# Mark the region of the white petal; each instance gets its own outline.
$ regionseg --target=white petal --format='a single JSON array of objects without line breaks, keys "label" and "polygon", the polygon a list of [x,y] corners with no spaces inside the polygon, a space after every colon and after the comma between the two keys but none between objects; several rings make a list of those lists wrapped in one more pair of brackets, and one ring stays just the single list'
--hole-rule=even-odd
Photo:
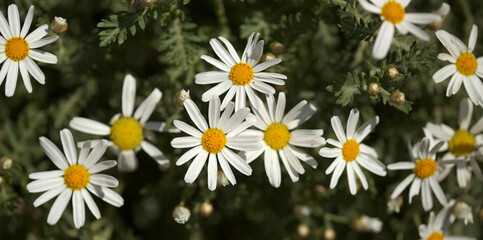
[{"label": "white petal", "polygon": [[123,116],[132,116],[133,110],[134,112],[134,107],[136,91],[136,82],[135,78],[131,75],[127,74],[124,79],[123,87],[122,92],[122,110]]},{"label": "white petal", "polygon": [[287,79],[287,76],[283,74],[278,73],[266,72],[261,72],[257,73],[254,73],[254,76],[263,79],[274,79],[272,78],[279,79]]},{"label": "white petal", "polygon": [[413,162],[396,162],[398,163],[393,163],[388,165],[387,168],[390,170],[406,170],[413,169],[415,165]]},{"label": "white petal", "polygon": [[393,199],[397,198],[406,187],[412,182],[415,177],[415,175],[413,174],[411,174],[405,178],[401,183],[396,186],[398,187],[396,187],[391,195],[391,199]]},{"label": "white petal", "polygon": [[470,130],[471,133],[475,135],[478,134],[483,131],[483,117],[481,117],[476,124],[474,124],[472,128]]},{"label": "white petal", "polygon": [[12,35],[16,37],[20,36],[20,18],[17,6],[14,4],[10,4],[8,8],[8,15],[9,23]]},{"label": "white petal", "polygon": [[303,152],[299,149],[293,146],[289,145],[287,145],[286,148],[291,151],[292,154],[296,156],[295,157],[308,164],[313,168],[317,168],[318,164],[316,160],[311,156],[310,155]]},{"label": "white petal", "polygon": [[250,175],[252,174],[252,168],[239,156],[234,153],[230,150],[226,148],[223,148],[223,150],[221,152],[230,165],[231,165],[236,169],[245,175],[249,176]]},{"label": "white petal", "polygon": [[215,96],[213,96],[210,101],[209,103],[208,116],[208,120],[210,128],[216,128],[218,125],[218,121],[220,117],[220,105],[221,105],[219,97]]},{"label": "white petal", "polygon": [[204,151],[202,146],[200,145],[191,149],[185,153],[177,160],[176,165],[178,166],[182,165],[190,160],[194,157],[198,155],[201,151]]},{"label": "white petal", "polygon": [[456,93],[457,93],[461,86],[463,79],[459,73],[455,73],[450,80],[447,90],[446,95],[448,97]]},{"label": "white petal", "polygon": [[[470,91],[474,98],[475,99],[472,99],[473,102],[478,105],[483,106],[483,94],[481,94],[483,91],[483,84],[481,80],[477,77],[474,75],[473,75],[469,77],[469,79],[464,81],[465,87],[471,99]],[[468,81],[468,85],[467,87],[467,83]]]},{"label": "white petal", "polygon": [[210,154],[209,157],[207,172],[208,172],[208,186],[209,190],[213,191],[216,189],[217,183],[217,177],[218,169],[216,155],[214,154]]},{"label": "white petal", "polygon": [[284,93],[282,92],[280,92],[279,95],[275,111],[275,116],[274,118],[275,122],[281,122],[285,109],[286,102],[286,98]]},{"label": "white petal", "polygon": [[246,107],[246,97],[245,88],[241,86],[238,86],[235,98],[235,112],[240,110],[241,109]]},{"label": "white petal", "polygon": [[150,156],[160,165],[167,167],[170,165],[170,162],[164,154],[156,147],[150,143],[146,141],[142,141],[141,144],[141,148]]},{"label": "white petal", "polygon": [[214,66],[226,72],[230,72],[232,68],[223,63],[211,57],[206,55],[202,55],[201,58],[202,59]]},{"label": "white petal", "polygon": [[444,206],[447,205],[447,201],[443,191],[441,188],[441,187],[437,181],[434,177],[430,177],[428,178],[430,186],[439,202]]},{"label": "white petal", "polygon": [[355,133],[353,139],[357,141],[357,142],[361,142],[378,124],[379,122],[379,117],[377,116],[373,118],[364,123]]},{"label": "white petal", "polygon": [[378,36],[376,37],[376,41],[375,41],[372,53],[374,58],[379,59],[383,59],[387,54],[390,48],[394,34],[394,25],[387,21],[383,21],[381,28],[379,30]]},{"label": "white petal", "polygon": [[259,142],[255,141],[253,142],[239,141],[236,138],[232,139],[228,139],[228,140],[225,145],[232,149],[242,151],[256,151],[262,148],[262,144]]},{"label": "white petal", "polygon": [[[279,151],[280,157],[282,162],[290,177],[293,182],[297,182],[299,179],[298,173],[296,171],[291,165],[288,161],[287,156],[281,151]],[[266,165],[265,167],[267,167]]]},{"label": "white petal", "polygon": [[430,40],[429,36],[425,31],[413,24],[408,22],[405,22],[405,24],[409,32],[413,34],[415,36],[424,41],[428,41]]},{"label": "white petal", "polygon": [[[30,28],[32,21],[34,13],[34,7],[35,6],[31,5],[24,21],[24,24],[20,33],[20,37],[25,38]],[[32,48],[33,48],[31,44],[29,42],[29,47]]]},{"label": "white petal", "polygon": [[254,89],[262,93],[267,94],[275,94],[276,91],[275,90],[273,87],[261,81],[253,80],[254,81],[250,82],[250,86]]},{"label": "white petal", "polygon": [[96,144],[92,150],[88,155],[83,165],[88,169],[97,163],[99,160],[104,154],[107,149],[108,145],[108,141],[106,140],[101,140]]},{"label": "white petal", "polygon": [[144,124],[149,118],[153,112],[157,104],[161,99],[162,97],[162,93],[159,89],[155,88],[151,93],[139,106],[136,110],[134,114],[134,117],[139,120],[141,124]]},{"label": "white petal", "polygon": [[13,37],[11,32],[10,27],[2,12],[0,10],[0,31],[4,38],[9,39]]},{"label": "white petal", "polygon": [[454,41],[453,36],[447,32],[443,30],[440,30],[435,33],[437,37],[440,41],[450,53],[452,56],[456,58],[460,56],[461,54],[461,52],[458,47]]},{"label": "white petal", "polygon": [[433,202],[430,188],[429,183],[429,182],[426,178],[422,183],[422,188],[421,193],[422,191],[422,198],[423,208],[426,212],[427,211],[431,210],[433,206]]},{"label": "white petal", "polygon": [[105,187],[112,187],[110,188],[116,187],[120,184],[119,183],[117,179],[109,175],[103,174],[94,174],[90,176],[89,182],[92,184],[93,184]]},{"label": "white petal", "polygon": [[219,123],[218,128],[222,130],[223,132],[228,133],[234,130],[245,120],[250,112],[251,111],[247,108],[242,108],[234,113],[230,118],[224,122],[221,122],[220,120],[220,125]]},{"label": "white petal", "polygon": [[223,155],[224,154],[219,153],[217,154],[216,154],[221,168],[224,173],[232,185],[234,185],[236,184],[236,180],[234,175],[228,163]]},{"label": "white petal", "polygon": [[41,84],[45,84],[45,76],[44,74],[38,66],[30,57],[26,57],[23,61],[25,64],[29,73]]},{"label": "white petal", "polygon": [[69,122],[69,126],[74,129],[85,133],[103,136],[109,135],[110,133],[110,127],[100,122],[85,118],[79,117],[75,117]]},{"label": "white petal", "polygon": [[292,136],[289,141],[290,144],[293,145],[303,147],[311,148],[315,148],[323,146],[326,143],[324,138],[323,137],[311,136]]},{"label": "white petal", "polygon": [[78,164],[83,165],[90,150],[92,145],[94,145],[93,141],[86,141],[80,145],[81,150],[80,151],[78,159]]},{"label": "white petal", "polygon": [[337,148],[332,148],[324,147],[320,149],[319,153],[322,157],[329,158],[334,158],[340,155],[341,155],[341,149]]},{"label": "white petal", "polygon": [[50,27],[46,24],[45,24],[39,27],[35,30],[26,36],[25,40],[29,43],[34,42],[41,39],[42,38],[49,32],[48,28]]},{"label": "white petal", "polygon": [[8,72],[5,89],[5,94],[8,98],[9,97],[13,96],[16,88],[18,75],[19,67],[19,62],[14,61],[9,67]]},{"label": "white petal", "polygon": [[85,189],[80,190],[80,191],[85,202],[88,207],[92,213],[96,218],[96,219],[100,219],[101,217],[100,211],[96,204],[89,193],[86,189]]},{"label": "white petal", "polygon": [[363,154],[359,154],[359,155],[356,159],[356,160],[360,165],[361,166],[366,169],[377,175],[381,176],[385,176],[387,173],[384,168],[384,167],[379,164],[376,159],[371,159],[367,157]]},{"label": "white petal", "polygon": [[179,129],[184,132],[194,137],[200,138],[202,137],[202,133],[198,130],[186,123],[178,120],[174,120],[173,124]]},{"label": "white petal", "polygon": [[456,58],[449,54],[445,53],[439,53],[438,55],[438,59],[442,60],[443,61],[448,61],[452,63],[456,63]]},{"label": "white petal", "polygon": [[266,61],[253,67],[253,72],[256,73],[260,72],[272,66],[279,64],[282,60],[280,58],[276,58],[268,61]]},{"label": "white petal", "polygon": [[30,79],[28,72],[28,70],[24,62],[22,61],[20,62],[19,63],[19,69],[24,83],[25,89],[26,87],[27,92],[31,93],[32,91],[32,87]]},{"label": "white petal", "polygon": [[208,128],[208,126],[205,119],[202,115],[199,109],[196,105],[191,99],[187,99],[184,103],[184,106],[194,124],[203,132],[207,130]]},{"label": "white petal", "polygon": [[428,24],[442,20],[440,16],[436,14],[426,13],[406,13],[404,17],[404,21],[408,21],[412,23],[419,24]]},{"label": "white petal", "polygon": [[461,100],[459,108],[459,123],[460,129],[468,129],[470,124],[473,111],[473,105],[470,99],[466,98],[462,100]]},{"label": "white petal", "polygon": [[235,61],[237,63],[241,62],[240,61],[240,59],[236,51],[230,42],[225,38],[221,36],[217,37],[224,43],[232,57]]},{"label": "white petal", "polygon": [[190,165],[187,172],[186,173],[184,179],[186,183],[193,183],[196,179],[200,173],[206,161],[209,154],[205,151],[201,151],[195,158],[191,164]]},{"label": "white petal", "polygon": [[325,173],[327,175],[331,174],[340,163],[341,165],[341,161],[344,161],[342,155],[338,156],[329,166],[326,170]]},{"label": "white petal", "polygon": [[49,178],[36,180],[26,185],[26,188],[28,192],[34,193],[46,191],[55,188],[59,186],[64,185],[64,181],[63,177],[56,177],[54,178]]},{"label": "white petal", "polygon": [[409,192],[409,198],[408,200],[411,205],[412,199],[413,197],[419,195],[421,189],[421,185],[422,181],[420,178],[416,177],[411,185]]},{"label": "white petal", "polygon": [[356,108],[355,108],[351,110],[349,117],[347,121],[347,137],[348,139],[352,139],[353,137],[354,132],[355,134],[357,124],[359,119],[359,110]]},{"label": "white petal", "polygon": [[346,165],[346,161],[339,161],[332,176],[330,183],[330,189],[334,189],[338,182],[338,181],[344,170]]},{"label": "white petal", "polygon": [[74,190],[72,199],[73,211],[74,226],[78,229],[84,225],[85,219],[85,207],[84,202],[81,191],[75,191]]},{"label": "white petal", "polygon": [[347,140],[345,133],[340,120],[339,117],[335,116],[334,115],[331,119],[331,124],[335,134],[340,142],[346,142]]},{"label": "white petal", "polygon": [[75,145],[74,139],[71,132],[67,129],[63,129],[60,133],[61,139],[62,144],[65,155],[70,166],[77,163],[77,153]]},{"label": "white petal", "polygon": [[197,146],[201,144],[201,140],[202,139],[189,136],[187,137],[178,137],[174,138],[171,142],[171,146],[175,148],[189,148]]},{"label": "white petal", "polygon": [[352,162],[350,162],[347,164],[347,168],[346,170],[348,179],[349,187],[351,194],[354,195],[357,193],[357,186],[355,178],[354,171],[352,167]]},{"label": "white petal", "polygon": [[330,139],[325,140],[327,141],[327,143],[340,149],[343,147],[343,143],[340,142],[336,140],[332,139],[328,138]]},{"label": "white petal", "polygon": [[122,197],[111,189],[105,187],[97,186],[88,183],[87,188],[88,190],[95,195],[100,198],[104,201],[114,206],[119,207],[123,205],[124,201]]},{"label": "white petal", "polygon": [[41,205],[55,197],[59,195],[66,187],[65,185],[60,185],[47,191],[38,197],[33,203],[34,207],[37,207]]},{"label": "white petal", "polygon": [[218,83],[226,80],[230,81],[229,78],[229,73],[220,71],[209,71],[207,72],[199,73],[195,75],[195,83],[204,85],[205,84],[209,84]]},{"label": "white petal", "polygon": [[231,56],[216,38],[212,38],[209,42],[212,48],[215,52],[218,57],[228,66],[232,66],[236,64],[236,63]]},{"label": "white petal", "polygon": [[252,85],[247,85],[243,87],[245,88],[244,89],[246,93],[246,94],[248,97],[251,105],[254,109],[258,109],[260,104],[261,105],[262,105],[261,100],[254,92],[251,86]]},{"label": "white petal", "polygon": [[353,163],[351,164],[354,170],[361,182],[364,189],[367,190],[368,188],[368,184],[367,179],[366,179],[364,174],[361,169],[357,163]]},{"label": "white petal", "polygon": [[56,56],[52,54],[41,50],[35,49],[30,49],[29,54],[29,55],[31,58],[40,62],[48,63],[52,64],[56,64],[58,60]]},{"label": "white petal", "polygon": [[473,51],[475,47],[478,35],[478,29],[476,25],[475,24],[472,26],[472,30],[470,34],[468,46],[468,52],[473,52]]},{"label": "white petal", "polygon": [[237,87],[236,85],[232,85],[228,91],[223,99],[221,106],[221,110],[223,110],[229,106],[236,93]]},{"label": "white petal", "polygon": [[283,155],[287,158],[288,162],[292,168],[300,174],[306,173],[305,172],[305,170],[298,159],[295,156],[288,148],[284,148],[278,151],[281,156]]},{"label": "white petal", "polygon": [[121,172],[131,172],[135,171],[138,167],[138,161],[136,157],[135,152],[132,150],[128,150],[130,151],[123,151],[119,154],[118,159],[118,170]]},{"label": "white petal", "polygon": [[50,171],[46,171],[33,173],[29,174],[29,178],[32,179],[41,179],[56,178],[64,175],[64,171],[60,170],[52,170]]},{"label": "white petal", "polygon": [[61,151],[48,139],[43,136],[39,138],[40,144],[44,152],[59,169],[63,170],[67,168],[68,166],[67,161]]},{"label": "white petal", "polygon": [[381,13],[381,9],[378,7],[372,4],[365,0],[358,0],[358,1],[364,9],[372,13],[379,14]]},{"label": "white petal", "polygon": [[[2,66],[1,70],[0,71],[0,85],[2,84],[6,76],[9,71],[8,71],[10,67],[14,62],[14,61],[9,60],[11,59],[6,59]],[[1,14],[1,10],[0,12]]]},{"label": "white petal", "polygon": [[111,168],[117,165],[117,162],[114,160],[106,160],[108,161],[103,161],[98,163],[94,165],[90,168],[88,170],[90,174],[94,174]]},{"label": "white petal", "polygon": [[48,215],[47,222],[48,224],[53,225],[57,223],[66,207],[71,197],[72,193],[71,189],[65,188],[56,199],[53,205],[52,206],[50,211]]}]

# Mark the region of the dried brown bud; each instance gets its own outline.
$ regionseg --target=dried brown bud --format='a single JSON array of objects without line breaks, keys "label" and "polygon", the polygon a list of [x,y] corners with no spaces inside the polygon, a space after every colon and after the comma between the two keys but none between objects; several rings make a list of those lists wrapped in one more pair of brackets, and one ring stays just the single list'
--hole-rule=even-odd
[{"label": "dried brown bud", "polygon": [[61,17],[56,17],[52,20],[51,25],[51,30],[55,33],[59,35],[65,33],[68,29],[68,25],[67,20]]},{"label": "dried brown bud", "polygon": [[270,45],[271,51],[272,52],[274,53],[272,54],[278,55],[283,54],[285,52],[285,48],[284,45],[278,42],[275,42]]},{"label": "dried brown bud", "polygon": [[327,190],[326,189],[323,185],[318,184],[314,186],[316,187],[314,188],[316,195],[320,196],[324,196]]},{"label": "dried brown bud", "polygon": [[180,107],[183,107],[184,105],[184,101],[188,99],[190,99],[190,94],[189,90],[187,91],[186,92],[183,88],[182,90],[178,91],[173,98],[174,104]]},{"label": "dried brown bud", "polygon": [[0,159],[0,168],[3,170],[7,171],[11,169],[12,169],[13,165],[13,162],[9,157],[5,156]]},{"label": "dried brown bud", "polygon": [[398,70],[394,67],[389,67],[387,71],[387,75],[388,75],[390,79],[395,79],[399,74]]},{"label": "dried brown bud", "polygon": [[205,217],[209,217],[212,213],[213,211],[213,205],[211,203],[207,202],[203,202],[200,206],[200,212],[201,216]]},{"label": "dried brown bud", "polygon": [[449,13],[451,9],[450,5],[446,3],[443,3],[439,9],[435,12],[433,12],[441,17],[441,19],[440,20],[429,24],[428,26],[430,30],[436,31],[437,30],[442,26],[444,20]]},{"label": "dried brown bud", "polygon": [[261,59],[261,62],[265,62],[276,58],[274,54],[270,53],[267,53],[263,55]]},{"label": "dried brown bud", "polygon": [[309,236],[310,232],[310,228],[307,225],[303,224],[299,224],[297,228],[297,232],[298,234],[301,238],[305,238]]},{"label": "dried brown bud", "polygon": [[142,0],[142,3],[144,7],[150,7],[154,5],[155,3],[156,5],[157,0]]},{"label": "dried brown bud", "polygon": [[130,12],[134,13],[139,12],[142,8],[142,3],[136,0],[134,0],[129,4],[129,8],[128,6]]},{"label": "dried brown bud", "polygon": [[336,239],[336,233],[333,228],[327,228],[324,232],[324,239],[327,240],[332,240]]},{"label": "dried brown bud", "polygon": [[389,99],[390,104],[396,107],[402,106],[405,102],[405,94],[402,92],[398,90],[395,91],[390,94]]},{"label": "dried brown bud", "polygon": [[368,94],[372,96],[374,96],[378,94],[380,90],[380,88],[379,84],[375,83],[371,83],[368,87],[367,90]]}]

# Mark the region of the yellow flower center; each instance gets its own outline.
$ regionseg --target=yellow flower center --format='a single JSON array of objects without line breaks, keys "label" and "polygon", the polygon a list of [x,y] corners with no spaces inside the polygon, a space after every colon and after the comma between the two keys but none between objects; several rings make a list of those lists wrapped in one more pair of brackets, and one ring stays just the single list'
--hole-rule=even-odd
[{"label": "yellow flower center", "polygon": [[253,80],[254,74],[253,70],[251,66],[245,63],[239,63],[234,65],[231,69],[229,77],[235,85],[240,85],[244,86],[248,84]]},{"label": "yellow flower center", "polygon": [[414,170],[415,174],[420,178],[426,178],[431,176],[435,173],[437,169],[437,165],[435,161],[432,159],[420,159],[415,165]]},{"label": "yellow flower center", "polygon": [[399,23],[404,20],[405,14],[405,9],[398,2],[392,1],[387,1],[389,2],[385,3],[381,10],[381,16],[386,20],[394,24],[395,24]]},{"label": "yellow flower center", "polygon": [[278,123],[273,123],[269,125],[265,131],[264,136],[264,142],[274,150],[279,150],[286,146],[290,140],[291,134],[288,129],[284,124]]},{"label": "yellow flower center", "polygon": [[85,188],[89,182],[90,177],[89,173],[85,167],[81,165],[76,164],[70,166],[65,170],[64,175],[64,179],[65,185],[71,189],[72,190],[80,190]]},{"label": "yellow flower center", "polygon": [[450,152],[457,157],[464,156],[466,156],[472,152],[473,152],[476,142],[476,140],[474,136],[466,130],[457,130],[451,139],[448,143]]},{"label": "yellow flower center", "polygon": [[28,43],[24,38],[20,37],[13,37],[8,40],[5,44],[5,53],[8,58],[14,61],[21,61],[27,57],[30,49]]},{"label": "yellow flower center", "polygon": [[358,142],[352,139],[348,139],[343,145],[342,150],[343,159],[348,162],[354,161],[358,155],[360,151],[359,144]]},{"label": "yellow flower center", "polygon": [[466,76],[470,76],[474,74],[478,66],[477,61],[475,57],[472,53],[466,52],[464,52],[457,58],[456,63],[456,67],[459,73]]},{"label": "yellow flower center", "polygon": [[435,232],[431,234],[427,239],[428,240],[444,240],[444,237],[442,233],[438,232]]},{"label": "yellow flower center", "polygon": [[221,130],[216,128],[210,128],[203,133],[201,140],[201,144],[202,146],[207,152],[215,154],[221,152],[224,147],[226,143],[226,137],[225,133]]},{"label": "yellow flower center", "polygon": [[143,132],[143,128],[140,122],[134,118],[130,117],[124,117],[119,119],[114,122],[111,128],[110,136],[114,144],[123,150],[128,150],[136,148],[140,145],[144,138]]}]

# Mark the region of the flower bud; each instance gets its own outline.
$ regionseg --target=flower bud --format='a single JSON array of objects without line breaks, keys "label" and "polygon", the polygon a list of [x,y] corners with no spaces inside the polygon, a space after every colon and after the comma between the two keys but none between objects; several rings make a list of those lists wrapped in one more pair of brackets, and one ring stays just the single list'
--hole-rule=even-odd
[{"label": "flower bud", "polygon": [[142,0],[142,5],[147,8],[148,7],[150,7],[154,5],[155,3],[156,5],[157,0]]},{"label": "flower bud", "polygon": [[389,67],[387,71],[387,75],[388,75],[390,79],[395,79],[399,74],[398,70],[394,67],[390,66],[392,67]]},{"label": "flower bud", "polygon": [[270,53],[267,53],[263,55],[261,59],[261,62],[265,62],[276,58],[274,54]]},{"label": "flower bud", "polygon": [[55,33],[59,35],[64,33],[67,31],[68,27],[68,25],[67,20],[61,17],[56,17],[52,20],[51,25],[51,30]]},{"label": "flower bud", "polygon": [[191,214],[189,209],[186,207],[182,205],[179,205],[174,208],[172,215],[173,218],[177,223],[182,224],[186,223],[189,219]]},{"label": "flower bud", "polygon": [[299,224],[297,228],[297,232],[298,234],[301,238],[305,238],[309,236],[310,232],[310,228],[307,225],[303,224]]},{"label": "flower bud", "polygon": [[387,202],[387,211],[390,213],[399,213],[400,211],[400,207],[402,206],[403,202],[403,198],[404,197],[400,196],[394,199],[389,199]]},{"label": "flower bud", "polygon": [[189,90],[187,91],[183,89],[179,91],[178,91],[173,98],[174,104],[180,107],[183,107],[184,105],[184,101],[188,99],[190,99],[190,95]]},{"label": "flower bud", "polygon": [[405,94],[402,92],[398,90],[395,91],[390,94],[389,99],[389,103],[394,106],[397,107],[402,106],[405,102]]},{"label": "flower bud", "polygon": [[327,228],[324,232],[324,239],[327,240],[332,240],[336,239],[336,233],[333,228]]},{"label": "flower bud", "polygon": [[272,52],[274,53],[272,54],[278,55],[283,54],[285,50],[285,49],[284,45],[278,42],[275,42],[270,45],[271,51]]},{"label": "flower bud", "polygon": [[380,91],[380,87],[378,83],[373,83],[369,84],[369,85],[367,89],[368,94],[372,96],[376,96],[379,92]]},{"label": "flower bud", "polygon": [[379,233],[382,229],[383,223],[377,218],[373,218],[369,217],[366,215],[359,215],[354,218],[352,222],[352,226],[354,230],[362,232],[368,232]]},{"label": "flower bud", "polygon": [[142,3],[138,2],[140,1],[134,0],[129,4],[129,8],[128,6],[130,12],[134,13],[139,12],[142,8]]},{"label": "flower bud", "polygon": [[468,223],[468,222],[473,223],[473,218],[471,205],[470,207],[466,202],[462,201],[458,201],[453,207],[452,211],[456,219],[464,220],[465,225],[469,224]]},{"label": "flower bud", "polygon": [[213,205],[210,203],[206,201],[204,202],[200,205],[200,214],[204,217],[208,217],[212,214],[213,210]]},{"label": "flower bud", "polygon": [[1,169],[7,171],[11,169],[12,169],[13,165],[13,162],[9,157],[5,156],[0,159],[0,165]]},{"label": "flower bud", "polygon": [[1,175],[0,178],[0,186],[4,183],[4,179]]},{"label": "flower bud", "polygon": [[316,184],[315,187],[314,191],[315,190],[316,195],[320,196],[324,196],[327,190],[326,189],[323,185],[320,184]]},{"label": "flower bud", "polygon": [[229,179],[228,179],[223,171],[218,171],[217,180],[217,186],[226,186],[230,184]]},{"label": "flower bud", "polygon": [[433,12],[441,17],[441,20],[431,23],[428,25],[431,30],[435,31],[439,29],[442,25],[444,20],[449,13],[451,9],[450,5],[446,3],[443,3],[439,9],[435,12]]},{"label": "flower bud", "polygon": [[309,217],[311,214],[311,210],[309,206],[303,205],[296,205],[293,210],[296,217],[300,219],[302,218]]}]

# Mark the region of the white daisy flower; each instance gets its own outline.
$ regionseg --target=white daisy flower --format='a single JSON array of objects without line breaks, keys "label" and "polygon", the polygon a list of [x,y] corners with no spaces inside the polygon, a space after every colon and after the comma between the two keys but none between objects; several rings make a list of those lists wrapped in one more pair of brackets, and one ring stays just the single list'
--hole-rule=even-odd
[{"label": "white daisy flower", "polygon": [[467,97],[460,102],[459,117],[459,129],[455,130],[444,124],[439,124],[428,123],[424,129],[437,139],[443,141],[444,144],[440,151],[448,151],[446,155],[443,156],[441,163],[446,164],[450,167],[454,166],[456,163],[457,180],[460,187],[463,188],[467,186],[471,179],[471,172],[473,171],[480,180],[483,180],[483,174],[476,160],[477,157],[482,157],[482,153],[478,150],[483,148],[483,117],[481,117],[475,125],[469,129],[473,111],[473,104]]},{"label": "white daisy flower", "polygon": [[259,109],[252,109],[256,116],[257,120],[255,125],[260,130],[248,130],[243,134],[249,136],[258,136],[263,147],[258,151],[246,152],[240,153],[246,155],[248,164],[264,153],[265,170],[270,183],[275,187],[279,187],[281,183],[281,173],[279,157],[293,182],[299,181],[299,174],[303,174],[305,171],[300,161],[305,162],[315,169],[317,167],[317,163],[314,158],[296,147],[302,147],[315,148],[325,145],[325,139],[320,135],[324,134],[322,129],[309,130],[303,129],[293,130],[309,119],[316,111],[315,107],[304,100],[293,108],[284,116],[286,101],[285,93],[279,93],[277,104],[273,95],[267,95],[268,112],[263,103],[259,104]]},{"label": "white daisy flower", "polygon": [[426,13],[406,13],[405,9],[411,1],[409,0],[371,0],[371,2],[364,0],[359,0],[359,2],[364,9],[375,14],[379,14],[383,22],[375,41],[372,53],[374,58],[379,59],[383,59],[389,51],[394,35],[394,29],[396,28],[402,35],[406,35],[408,32],[425,41],[429,41],[429,37],[428,34],[414,24],[429,24],[441,20],[441,17],[436,14]]},{"label": "white daisy flower", "polygon": [[249,176],[252,172],[251,167],[238,155],[234,153],[231,149],[243,151],[254,151],[258,150],[262,147],[259,141],[262,138],[258,136],[242,136],[241,134],[248,128],[252,126],[256,120],[252,117],[248,117],[250,112],[249,108],[243,108],[237,111],[232,115],[234,107],[233,102],[229,103],[220,117],[220,99],[214,95],[209,103],[208,119],[209,126],[194,102],[190,99],[184,100],[184,106],[189,116],[198,129],[191,126],[184,122],[177,120],[173,121],[176,127],[191,136],[180,137],[174,138],[171,142],[172,147],[177,148],[191,148],[177,160],[176,165],[179,166],[184,164],[194,158],[193,162],[190,165],[184,179],[186,183],[194,183],[208,158],[208,188],[212,191],[216,189],[218,172],[218,163],[228,179],[233,185],[237,183],[229,164],[245,175]]},{"label": "white daisy flower", "polygon": [[58,40],[58,35],[43,38],[48,32],[48,25],[44,24],[29,34],[27,36],[33,18],[34,10],[34,6],[31,6],[25,19],[23,27],[21,28],[19,12],[15,3],[8,6],[8,22],[0,11],[0,32],[3,37],[0,36],[0,64],[3,63],[0,73],[0,85],[6,77],[5,94],[8,97],[12,97],[16,89],[18,74],[19,70],[28,93],[32,93],[32,87],[29,74],[33,76],[40,84],[45,84],[45,75],[33,60],[53,64],[57,64],[57,57],[50,53],[36,49]]},{"label": "white daisy flower", "polygon": [[118,154],[118,169],[125,172],[137,170],[138,165],[138,161],[135,154],[141,148],[159,164],[168,167],[170,162],[160,150],[152,144],[145,140],[145,130],[162,132],[166,124],[162,122],[149,122],[147,121],[153,112],[157,103],[161,100],[162,94],[160,90],[156,88],[152,92],[139,106],[134,112],[136,85],[136,81],[133,76],[128,74],[124,80],[122,95],[122,113],[115,115],[111,121],[111,128],[107,125],[94,120],[80,117],[76,117],[71,120],[69,124],[71,128],[85,133],[102,136],[110,136],[109,144]]},{"label": "white daisy flower", "polygon": [[422,224],[419,227],[419,231],[420,239],[423,240],[476,240],[476,238],[467,237],[459,236],[447,236],[445,233],[448,228],[450,224],[449,220],[451,208],[454,203],[451,203],[447,205],[435,216],[434,212],[431,212],[429,218],[428,225]]},{"label": "white daisy flower", "polygon": [[36,208],[58,195],[52,206],[47,218],[47,223],[53,225],[57,223],[69,202],[72,196],[73,218],[75,227],[79,228],[83,226],[85,221],[85,203],[97,220],[100,219],[101,215],[99,210],[90,193],[91,193],[108,203],[114,206],[119,207],[123,205],[124,201],[122,197],[111,189],[118,186],[118,180],[112,176],[98,173],[116,165],[116,160],[110,160],[98,162],[105,152],[107,148],[108,144],[106,140],[99,141],[93,147],[91,152],[91,146],[92,142],[85,142],[80,151],[78,158],[73,137],[71,133],[68,129],[63,129],[60,133],[63,148],[65,155],[60,151],[58,147],[48,139],[44,137],[40,137],[40,143],[45,153],[50,159],[60,170],[46,171],[29,174],[29,178],[35,180],[26,185],[27,190],[32,193],[45,192],[35,200],[33,204]]},{"label": "white daisy flower", "polygon": [[207,102],[214,96],[219,96],[228,91],[221,105],[221,109],[225,108],[231,100],[235,97],[235,111],[246,107],[246,96],[248,96],[250,103],[254,108],[258,108],[259,100],[254,91],[255,90],[265,94],[275,94],[275,89],[268,84],[285,85],[284,79],[288,79],[285,75],[277,73],[261,72],[281,62],[280,57],[258,64],[263,53],[264,40],[258,41],[259,37],[259,33],[252,33],[250,37],[241,58],[241,60],[234,48],[228,40],[220,36],[219,38],[225,45],[228,50],[225,49],[218,40],[214,38],[210,40],[210,44],[218,57],[223,61],[221,62],[207,55],[202,55],[201,58],[212,65],[223,71],[211,71],[197,74],[195,77],[195,83],[203,85],[217,83],[217,85],[205,92],[202,96],[202,101]]},{"label": "white daisy flower", "polygon": [[356,127],[359,120],[359,109],[352,109],[347,122],[347,131],[345,134],[339,117],[335,116],[331,118],[331,123],[338,140],[331,139],[327,139],[327,143],[337,148],[330,148],[324,147],[319,152],[320,155],[327,158],[335,158],[331,165],[324,171],[328,175],[333,173],[330,184],[331,189],[335,188],[341,175],[347,166],[347,174],[350,191],[353,196],[357,193],[357,188],[355,175],[356,173],[364,189],[368,190],[368,183],[360,166],[379,176],[385,176],[386,172],[384,164],[378,160],[378,154],[374,149],[362,143],[362,140],[376,127],[379,122],[379,117],[377,116],[366,122],[356,131]]},{"label": "white daisy flower", "polygon": [[483,106],[483,82],[479,79],[483,77],[483,57],[476,59],[473,53],[476,44],[478,33],[478,29],[476,25],[473,25],[468,44],[468,47],[459,39],[455,36],[443,30],[436,31],[436,35],[441,42],[451,54],[441,53],[437,56],[441,60],[450,62],[450,64],[437,71],[433,76],[433,79],[437,84],[451,77],[446,94],[448,97],[457,93],[463,83],[468,95],[474,104]]},{"label": "white daisy flower", "polygon": [[446,197],[437,179],[440,170],[441,170],[436,161],[436,154],[441,147],[443,146],[444,142],[440,141],[434,144],[427,138],[423,138],[423,140],[410,149],[410,156],[413,162],[399,162],[387,165],[389,170],[413,170],[414,172],[405,178],[395,189],[391,195],[391,199],[396,199],[407,186],[412,182],[409,193],[409,203],[411,203],[413,197],[418,195],[421,191],[422,199],[422,204],[425,211],[431,210],[433,206],[433,200],[431,192],[433,192],[438,200],[442,205],[446,205],[447,203]]}]

